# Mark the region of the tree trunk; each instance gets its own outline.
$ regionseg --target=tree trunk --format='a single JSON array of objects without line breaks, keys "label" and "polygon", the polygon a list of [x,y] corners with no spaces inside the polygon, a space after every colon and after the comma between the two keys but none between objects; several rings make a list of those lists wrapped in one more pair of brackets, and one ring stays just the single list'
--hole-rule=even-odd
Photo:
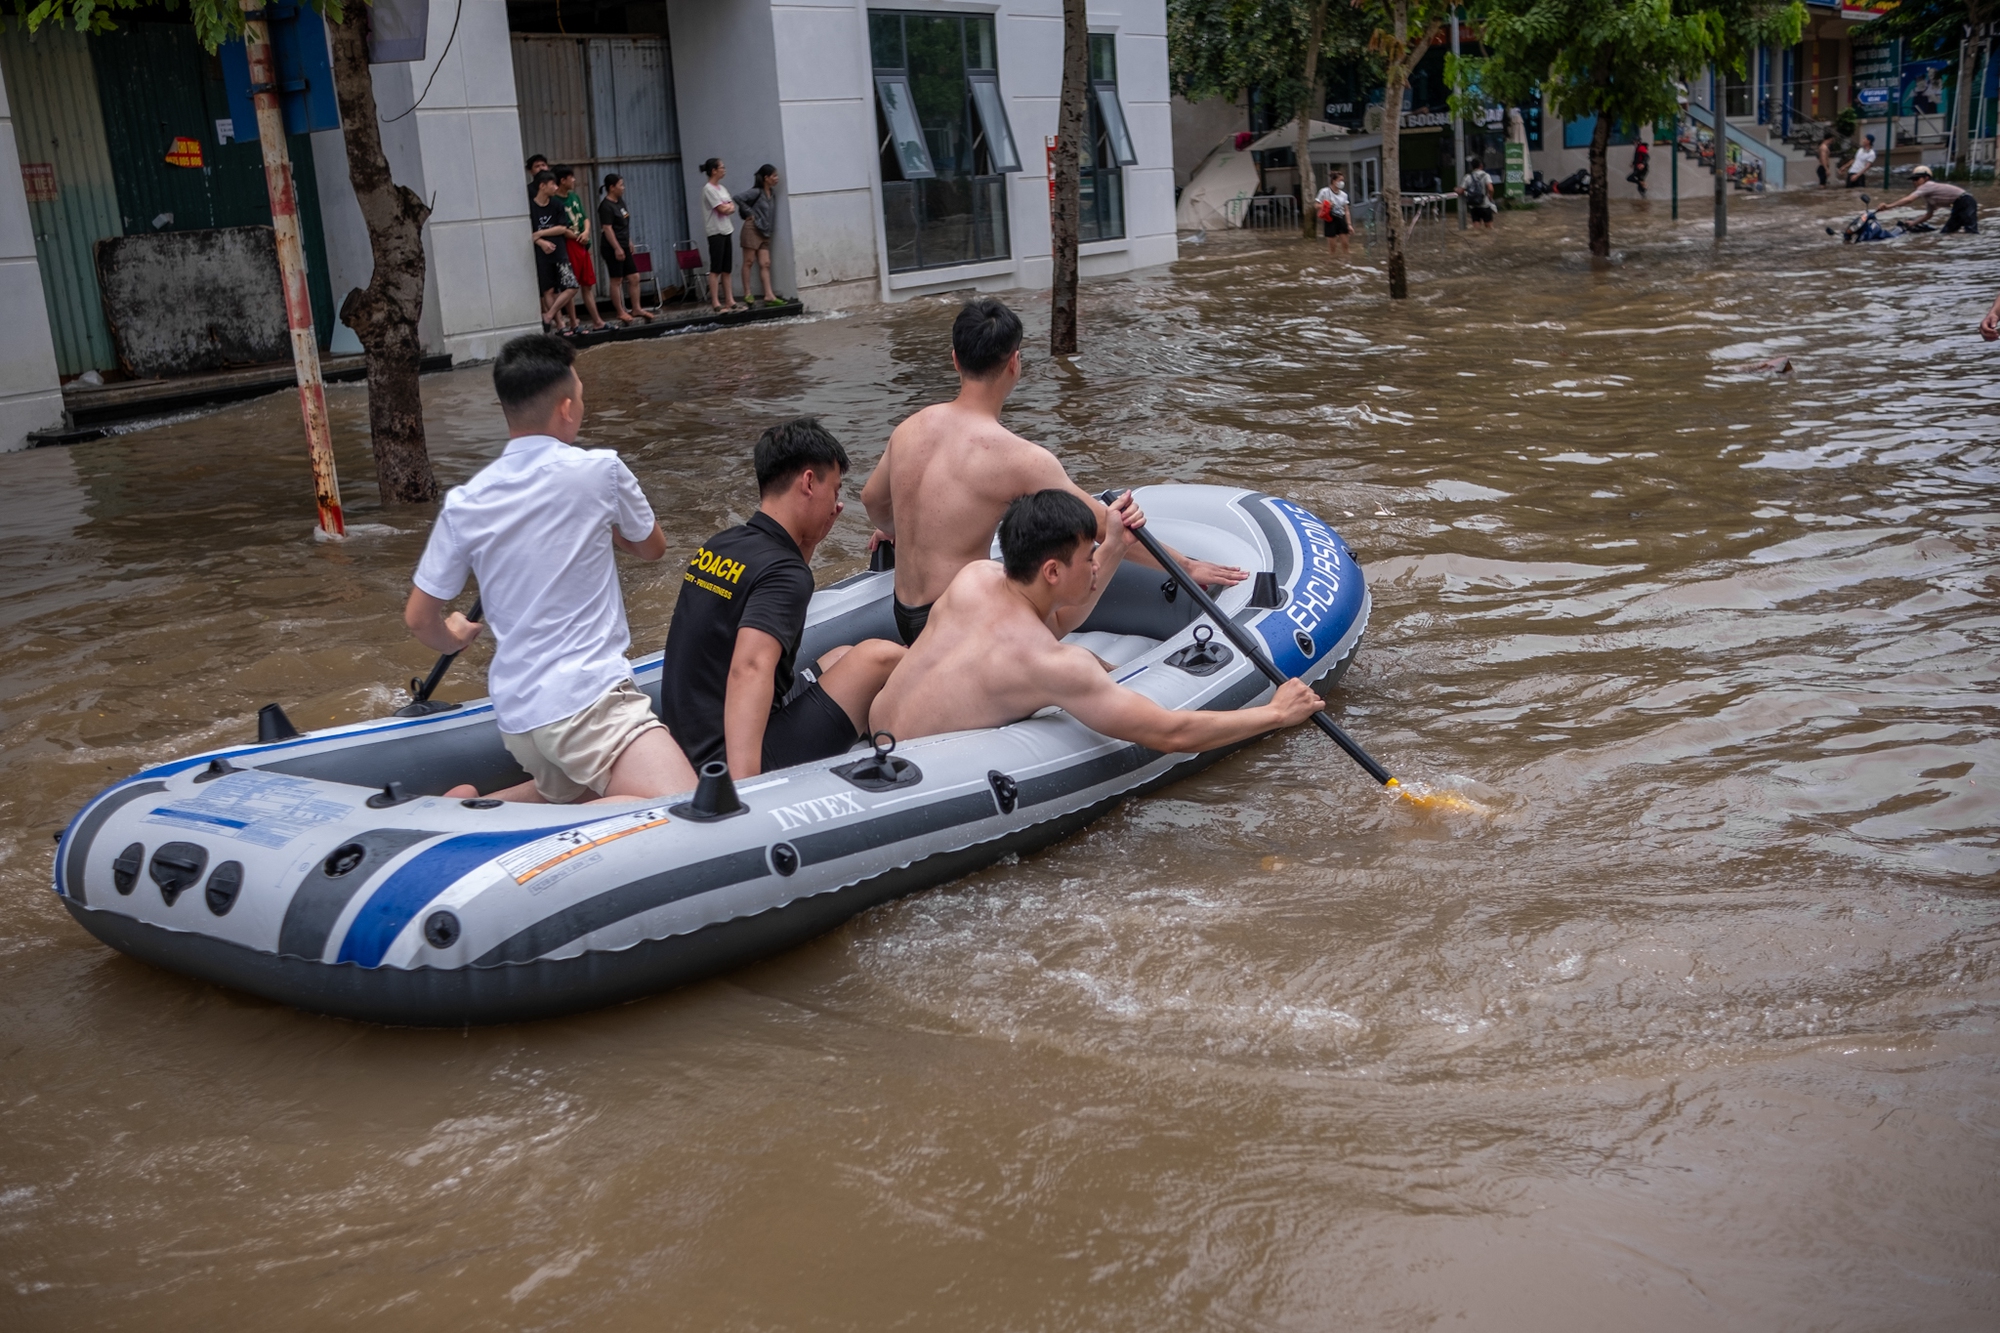
[{"label": "tree trunk", "polygon": [[1316,192],[1313,188],[1315,181],[1309,158],[1310,126],[1320,101],[1317,83],[1317,67],[1322,41],[1328,0],[1317,0],[1313,10],[1304,71],[1304,88],[1299,106],[1295,154],[1296,173],[1298,177],[1302,217],[1302,239],[1310,240],[1314,238],[1315,211],[1311,202]]},{"label": "tree trunk", "polygon": [[1608,257],[1610,253],[1608,148],[1612,125],[1612,116],[1601,112],[1597,116],[1589,149],[1590,180],[1588,206],[1588,241],[1590,254],[1599,257]]},{"label": "tree trunk", "polygon": [[349,176],[369,234],[374,269],[367,287],[352,290],[342,304],[339,318],[355,332],[366,354],[371,435],[381,498],[385,504],[434,502],[440,493],[428,456],[418,378],[423,353],[418,330],[427,273],[421,231],[431,211],[413,191],[394,183],[382,147],[366,43],[366,6],[352,5],[343,23],[331,24],[334,81],[341,115]]},{"label": "tree trunk", "polygon": [[1964,28],[1960,44],[1958,68],[1953,82],[1952,155],[1951,172],[1969,179],[1970,161],[1968,142],[1970,94],[1969,87],[1971,35],[1975,28],[1969,24]]},{"label": "tree trunk", "polygon": [[1054,163],[1053,196],[1051,206],[1051,239],[1053,270],[1051,302],[1051,355],[1074,356],[1078,349],[1078,253],[1080,214],[1080,148],[1087,130],[1088,60],[1088,36],[1086,0],[1063,0],[1063,72]]},{"label": "tree trunk", "polygon": [[[1400,125],[1402,101],[1408,75],[1407,52],[1392,50],[1386,64],[1386,82],[1382,122],[1382,178],[1379,205],[1382,214],[1390,294],[1393,299],[1405,299],[1408,295],[1407,267],[1403,247],[1400,180]],[[1389,36],[1396,42],[1404,41],[1408,32],[1407,3],[1396,3],[1390,10],[1393,27]]]}]

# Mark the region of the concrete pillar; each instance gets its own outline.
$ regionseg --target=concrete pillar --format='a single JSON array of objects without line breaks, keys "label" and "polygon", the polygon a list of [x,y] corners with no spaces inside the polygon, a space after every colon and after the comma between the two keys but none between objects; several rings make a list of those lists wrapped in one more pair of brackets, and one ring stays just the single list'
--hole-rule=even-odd
[{"label": "concrete pillar", "polygon": [[0,323],[0,452],[25,448],[28,432],[61,425],[64,411],[56,359],[16,141],[4,76],[0,76],[0,308],[8,314]]}]

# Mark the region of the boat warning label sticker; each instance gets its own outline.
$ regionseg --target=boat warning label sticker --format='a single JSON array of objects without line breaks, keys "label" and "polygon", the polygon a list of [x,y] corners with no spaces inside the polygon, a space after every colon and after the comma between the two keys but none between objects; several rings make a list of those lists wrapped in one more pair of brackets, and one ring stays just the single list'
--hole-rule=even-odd
[{"label": "boat warning label sticker", "polygon": [[671,822],[664,806],[628,812],[561,831],[525,845],[498,858],[498,864],[517,884],[525,886],[537,880],[529,891],[539,893],[602,858],[598,849],[609,843]]},{"label": "boat warning label sticker", "polygon": [[251,770],[232,773],[201,788],[198,793],[151,810],[143,822],[183,830],[192,830],[272,849],[283,847],[314,828],[346,817],[352,812],[348,804],[328,797],[322,785],[308,780]]}]

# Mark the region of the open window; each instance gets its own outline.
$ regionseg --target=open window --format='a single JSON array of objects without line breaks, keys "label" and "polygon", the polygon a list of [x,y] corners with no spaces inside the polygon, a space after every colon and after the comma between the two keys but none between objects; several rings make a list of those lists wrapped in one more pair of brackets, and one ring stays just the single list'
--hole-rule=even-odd
[{"label": "open window", "polygon": [[904,180],[931,179],[936,173],[918,120],[907,74],[877,72],[875,80],[883,121],[887,128],[887,141],[882,145],[884,152],[893,152]]},{"label": "open window", "polygon": [[998,83],[997,72],[968,71],[966,75],[983,144],[993,173],[1019,172],[1022,168]]},{"label": "open window", "polygon": [[1136,166],[1137,160],[1119,99],[1116,82],[1094,81],[1092,87],[1111,160],[1120,166]]}]

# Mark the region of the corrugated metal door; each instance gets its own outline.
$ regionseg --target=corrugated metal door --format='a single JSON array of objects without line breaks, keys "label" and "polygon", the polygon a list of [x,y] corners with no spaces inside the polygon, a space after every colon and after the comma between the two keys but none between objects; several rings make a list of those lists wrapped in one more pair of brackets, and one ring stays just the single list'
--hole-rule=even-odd
[{"label": "corrugated metal door", "polygon": [[[90,39],[124,233],[272,224],[260,147],[256,143],[221,143],[217,121],[229,121],[230,111],[219,61],[200,47],[190,23],[142,22],[124,23],[118,31]],[[310,136],[288,136],[316,334],[323,350],[330,340],[334,320]],[[195,169],[167,164],[167,148],[179,136],[200,141],[204,166]]]},{"label": "corrugated metal door", "polygon": [[0,68],[4,74],[25,181],[32,182],[28,205],[59,371],[66,377],[119,364],[104,316],[94,258],[96,240],[123,235],[95,76],[86,37],[51,23],[32,38],[14,23],[0,34]]},{"label": "corrugated metal door", "polygon": [[535,151],[578,168],[580,194],[594,205],[604,174],[615,171],[625,178],[635,244],[649,245],[655,255],[655,277],[675,278],[666,256],[688,236],[668,45],[663,37],[576,37],[514,33],[512,41],[524,158]]},{"label": "corrugated metal door", "polygon": [[672,276],[664,261],[674,245],[688,238],[670,59],[665,39],[654,37],[629,38],[589,38],[588,61],[596,151],[596,183],[608,172],[619,172],[626,180],[626,202],[631,211],[634,244],[648,245],[655,256],[655,276]]}]

